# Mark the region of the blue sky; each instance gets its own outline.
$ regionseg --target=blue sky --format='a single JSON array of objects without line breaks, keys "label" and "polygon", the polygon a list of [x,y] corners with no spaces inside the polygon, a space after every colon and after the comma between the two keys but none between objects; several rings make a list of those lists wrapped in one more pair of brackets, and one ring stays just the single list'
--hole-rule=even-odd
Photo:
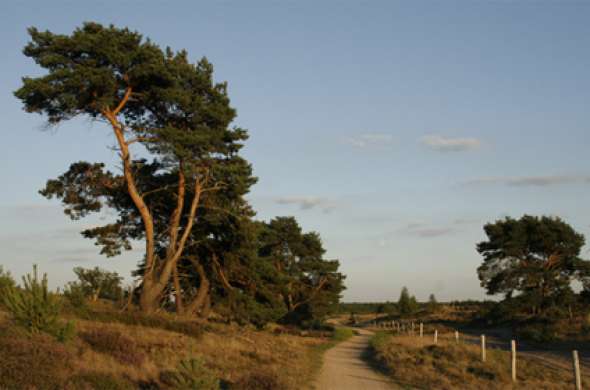
[{"label": "blue sky", "polygon": [[26,26],[67,33],[84,21],[90,20],[134,28],[163,46],[187,50],[194,60],[206,55],[215,66],[217,80],[228,80],[232,104],[239,110],[236,124],[249,129],[251,137],[244,152],[260,180],[248,197],[263,220],[278,215],[295,215],[306,230],[320,231],[330,257],[340,258],[347,280],[346,301],[395,300],[404,284],[421,300],[433,292],[441,299],[484,298],[475,271],[481,260],[474,248],[484,238],[481,225],[507,215],[538,214],[559,215],[587,236],[590,232],[590,210],[586,195],[590,185],[590,108],[590,2],[544,1],[438,1],[208,2],[24,2],[4,3],[0,21],[2,143],[0,147],[0,226],[1,264],[18,276],[30,270],[32,262],[48,273],[54,287],[73,278],[72,267],[99,265],[127,276],[141,255],[141,248],[116,259],[102,259],[92,242],[81,239],[78,230],[108,220],[109,214],[72,224],[62,213],[59,205],[36,194],[46,180],[64,172],[71,162],[80,160],[116,162],[111,134],[105,126],[82,119],[45,131],[42,117],[24,113],[11,92],[19,86],[20,77],[41,72],[20,51],[27,41]]}]

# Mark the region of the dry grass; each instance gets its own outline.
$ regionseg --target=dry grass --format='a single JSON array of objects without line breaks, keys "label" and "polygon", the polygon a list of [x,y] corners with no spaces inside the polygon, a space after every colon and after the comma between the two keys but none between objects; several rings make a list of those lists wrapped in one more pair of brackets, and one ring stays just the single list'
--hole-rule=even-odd
[{"label": "dry grass", "polygon": [[[160,375],[177,369],[181,361],[193,357],[202,358],[206,367],[232,389],[266,388],[279,389],[305,389],[311,383],[314,370],[314,359],[309,358],[317,351],[316,346],[326,343],[325,339],[261,331],[232,325],[210,324],[196,336],[187,335],[183,330],[177,332],[163,329],[160,323],[157,327],[88,320],[76,320],[77,337],[66,345],[45,337],[41,343],[18,331],[0,311],[0,351],[0,358],[8,372],[1,371],[0,388],[16,388],[15,384],[24,384],[25,376],[19,375],[43,368],[43,373],[57,373],[46,380],[56,384],[53,388],[98,388],[94,383],[103,383],[102,387],[116,389],[137,388],[141,385],[153,389],[164,388]],[[132,345],[133,359],[125,357],[125,345]],[[46,389],[35,382],[17,388]],[[56,352],[64,359],[50,359]]]},{"label": "dry grass", "polygon": [[518,357],[518,381],[514,386],[511,381],[510,353],[498,350],[488,350],[486,362],[482,362],[479,347],[475,345],[458,344],[441,340],[438,345],[433,345],[429,338],[421,341],[418,337],[386,335],[382,333],[373,338],[373,347],[377,360],[401,386],[412,389],[533,389],[572,389],[572,374],[561,369],[550,369],[534,359]]}]

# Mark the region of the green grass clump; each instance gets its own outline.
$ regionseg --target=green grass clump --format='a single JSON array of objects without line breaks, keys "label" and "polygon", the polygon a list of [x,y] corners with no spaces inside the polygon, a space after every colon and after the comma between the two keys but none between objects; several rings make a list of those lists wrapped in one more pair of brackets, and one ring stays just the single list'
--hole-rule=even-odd
[{"label": "green grass clump", "polygon": [[353,329],[349,328],[336,328],[331,339],[336,342],[341,342],[353,337],[354,333]]},{"label": "green grass clump", "polygon": [[201,359],[197,358],[192,358],[190,359],[181,361],[176,371],[167,372],[163,374],[161,380],[172,389],[179,390],[218,390],[220,387],[220,382],[218,378],[212,374],[210,370],[206,367]]}]

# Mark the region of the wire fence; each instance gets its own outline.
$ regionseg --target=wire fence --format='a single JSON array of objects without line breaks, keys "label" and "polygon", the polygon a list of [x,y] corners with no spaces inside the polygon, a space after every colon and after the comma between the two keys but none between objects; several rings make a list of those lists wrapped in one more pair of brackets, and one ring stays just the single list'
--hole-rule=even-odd
[{"label": "wire fence", "polygon": [[414,321],[376,320],[366,324],[372,329],[390,331],[394,334],[412,336],[427,340],[430,339],[430,344],[459,343],[465,343],[480,346],[481,358],[485,363],[487,350],[500,350],[510,352],[512,357],[511,371],[513,381],[517,380],[517,358],[524,357],[533,360],[545,369],[558,372],[566,372],[571,375],[576,390],[582,390],[583,377],[590,377],[590,354],[580,354],[578,350],[554,349],[544,349],[538,346],[518,341],[514,339],[505,339],[497,337],[488,337],[484,334],[476,335],[469,333],[461,333],[457,330],[450,330],[446,328],[441,331],[431,325],[427,326],[423,323]]}]

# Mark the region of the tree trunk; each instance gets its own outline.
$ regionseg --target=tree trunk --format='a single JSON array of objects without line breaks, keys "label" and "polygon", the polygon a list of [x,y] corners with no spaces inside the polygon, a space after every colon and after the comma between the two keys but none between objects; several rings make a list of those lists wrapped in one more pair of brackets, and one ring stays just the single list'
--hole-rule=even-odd
[{"label": "tree trunk", "polygon": [[200,313],[200,318],[206,321],[208,319],[211,307],[211,298],[210,294],[207,294],[207,297],[203,307]]},{"label": "tree trunk", "polygon": [[199,313],[206,306],[207,300],[210,300],[209,296],[210,282],[206,275],[204,268],[200,264],[193,262],[199,274],[200,280],[200,284],[197,293],[191,302],[187,306],[185,312],[188,315],[194,315]]}]

